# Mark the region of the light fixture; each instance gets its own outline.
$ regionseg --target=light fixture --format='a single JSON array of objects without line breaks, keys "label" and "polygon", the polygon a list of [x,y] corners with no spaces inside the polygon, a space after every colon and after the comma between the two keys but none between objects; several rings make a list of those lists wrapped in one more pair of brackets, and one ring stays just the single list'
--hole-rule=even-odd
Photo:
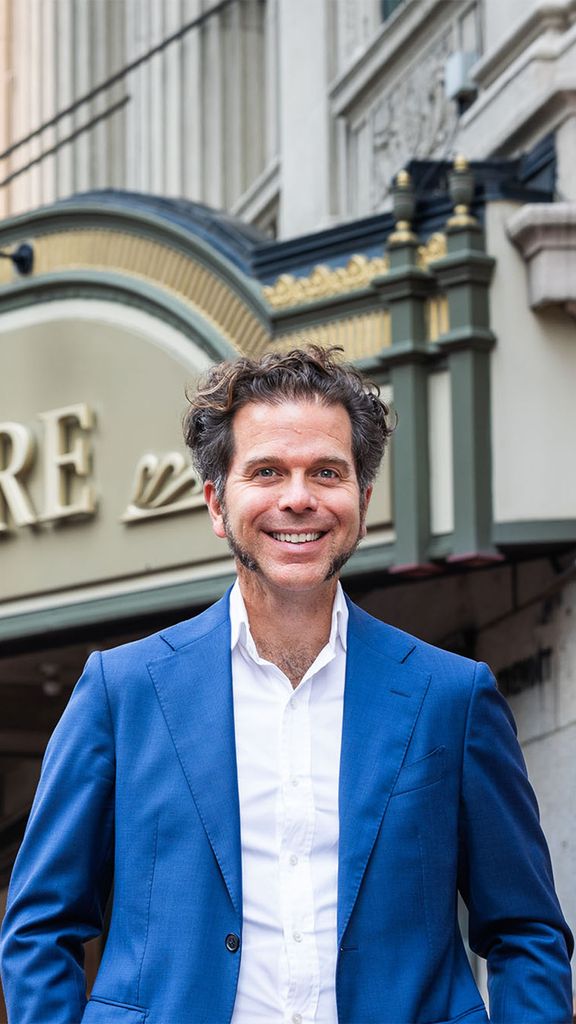
[{"label": "light fixture", "polygon": [[15,251],[9,252],[0,250],[0,257],[11,260],[17,272],[22,275],[27,275],[32,272],[34,260],[34,254],[33,247],[28,243],[21,243]]}]

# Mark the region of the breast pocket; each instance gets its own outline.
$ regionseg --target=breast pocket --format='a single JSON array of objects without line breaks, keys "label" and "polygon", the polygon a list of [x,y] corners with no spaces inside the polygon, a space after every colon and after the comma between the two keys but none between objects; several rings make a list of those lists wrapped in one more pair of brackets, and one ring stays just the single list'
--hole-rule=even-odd
[{"label": "breast pocket", "polygon": [[404,765],[400,772],[391,797],[393,797],[432,785],[442,779],[445,773],[446,751],[445,746],[439,746],[426,755],[410,763]]},{"label": "breast pocket", "polygon": [[145,1024],[148,1013],[144,1008],[131,1005],[103,999],[99,997],[92,997],[86,1007],[81,1024]]}]

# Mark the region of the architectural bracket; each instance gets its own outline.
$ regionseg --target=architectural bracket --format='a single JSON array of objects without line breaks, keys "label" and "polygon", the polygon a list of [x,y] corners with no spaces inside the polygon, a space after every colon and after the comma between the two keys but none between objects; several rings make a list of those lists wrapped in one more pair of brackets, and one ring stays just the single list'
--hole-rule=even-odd
[{"label": "architectural bracket", "polygon": [[508,235],[519,250],[527,266],[530,304],[534,310],[556,305],[563,306],[569,314],[576,318],[576,202],[559,202],[550,204],[528,204],[523,206],[511,216],[507,224]]}]

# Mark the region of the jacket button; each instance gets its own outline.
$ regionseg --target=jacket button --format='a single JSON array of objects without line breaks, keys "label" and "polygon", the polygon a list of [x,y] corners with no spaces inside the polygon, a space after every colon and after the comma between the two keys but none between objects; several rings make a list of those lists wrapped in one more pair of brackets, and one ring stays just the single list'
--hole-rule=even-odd
[{"label": "jacket button", "polygon": [[233,933],[229,933],[225,939],[225,946],[229,952],[234,953],[238,951],[240,945],[240,941],[239,936]]}]

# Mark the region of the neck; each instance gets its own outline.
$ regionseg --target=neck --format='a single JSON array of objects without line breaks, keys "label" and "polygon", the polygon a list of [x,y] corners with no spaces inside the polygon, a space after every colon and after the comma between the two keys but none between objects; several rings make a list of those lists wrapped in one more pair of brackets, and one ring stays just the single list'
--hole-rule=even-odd
[{"label": "neck", "polygon": [[297,592],[271,589],[264,585],[258,576],[240,567],[238,575],[241,592],[246,607],[251,633],[259,655],[277,665],[296,687],[329,639],[333,605],[338,580],[331,580],[322,587],[311,591]]}]

